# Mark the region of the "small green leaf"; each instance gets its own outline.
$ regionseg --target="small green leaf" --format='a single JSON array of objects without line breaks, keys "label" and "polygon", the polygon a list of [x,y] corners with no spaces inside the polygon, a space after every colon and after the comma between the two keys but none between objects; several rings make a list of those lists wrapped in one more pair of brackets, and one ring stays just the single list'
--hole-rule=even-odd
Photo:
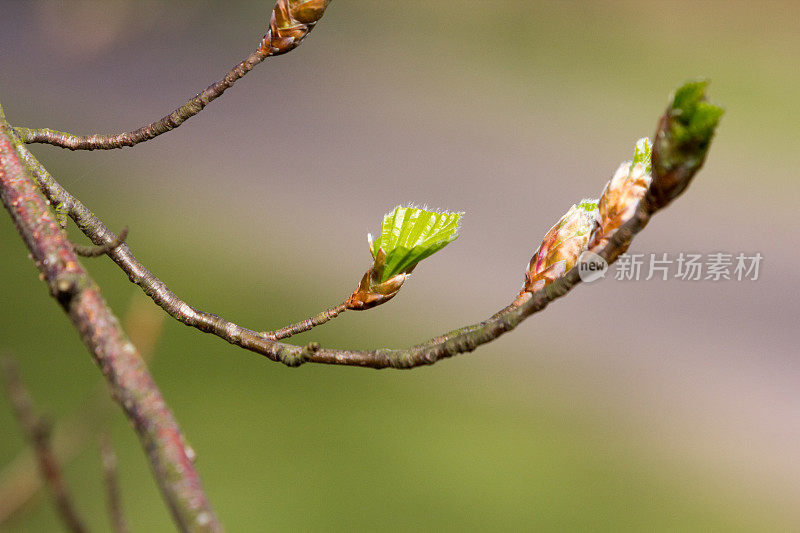
[{"label": "small green leaf", "polygon": [[652,165],[652,181],[648,193],[655,207],[660,208],[665,206],[686,189],[694,175],[704,163],[714,134],[724,110],[706,100],[706,89],[709,81],[701,80],[686,83],[675,91],[665,114],[661,117],[653,142]]},{"label": "small green leaf", "polygon": [[385,256],[381,281],[385,281],[400,273],[409,273],[417,263],[433,254],[457,238],[460,220],[464,213],[435,212],[417,208],[397,206],[392,212],[384,216],[380,235],[375,241],[369,236],[373,258],[377,258],[379,249],[383,249]]},{"label": "small green leaf", "polygon": [[671,133],[673,142],[678,145],[697,144],[704,146],[709,143],[724,111],[721,107],[709,103],[706,99],[705,93],[708,83],[706,79],[687,83],[675,91],[669,113],[671,120]]},{"label": "small green leaf", "polygon": [[644,165],[646,174],[650,174],[651,170],[652,143],[649,138],[642,138],[637,141],[635,148],[634,156],[631,165],[631,169],[635,165],[640,163]]},{"label": "small green leaf", "polygon": [[675,91],[672,101],[672,109],[684,113],[688,115],[692,114],[698,102],[704,98],[705,91],[708,85],[708,80],[702,79],[693,81],[686,83]]}]

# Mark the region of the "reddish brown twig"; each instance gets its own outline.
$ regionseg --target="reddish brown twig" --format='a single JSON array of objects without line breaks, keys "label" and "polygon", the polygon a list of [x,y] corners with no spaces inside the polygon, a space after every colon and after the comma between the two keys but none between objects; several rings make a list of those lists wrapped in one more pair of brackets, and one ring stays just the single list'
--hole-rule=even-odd
[{"label": "reddish brown twig", "polygon": [[41,474],[50,490],[60,517],[69,531],[81,533],[87,531],[86,527],[77,512],[64,480],[59,462],[50,445],[51,424],[36,415],[31,397],[24,386],[15,363],[10,357],[3,357],[0,363],[2,368],[6,391],[18,421],[26,438],[30,443],[35,453]]},{"label": "reddish brown twig", "polygon": [[80,263],[63,231],[57,223],[38,187],[20,160],[17,151],[18,147],[0,107],[0,196],[28,248],[50,291],[67,313],[107,380],[112,394],[131,421],[147,454],[156,480],[177,524],[182,530],[203,531],[222,531],[221,527],[203,490],[198,474],[186,452],[186,443],[178,425],[136,350],[123,331],[117,319],[105,303],[97,286]]},{"label": "reddish brown twig", "polygon": [[184,122],[199,113],[210,103],[219,97],[238,80],[242,78],[257,65],[269,57],[286,53],[296,48],[313,29],[316,23],[322,16],[330,0],[278,0],[272,12],[267,33],[259,44],[258,49],[226,73],[224,77],[199,93],[182,106],[160,119],[135,130],[116,134],[95,134],[82,136],[50,129],[34,129],[18,127],[14,130],[24,143],[45,143],[73,150],[105,150],[133,146],[179,127]]}]

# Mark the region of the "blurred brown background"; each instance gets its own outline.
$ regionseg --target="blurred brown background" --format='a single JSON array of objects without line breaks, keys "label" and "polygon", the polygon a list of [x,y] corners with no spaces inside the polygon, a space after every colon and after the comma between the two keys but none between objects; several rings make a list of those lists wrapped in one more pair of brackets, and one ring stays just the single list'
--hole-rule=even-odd
[{"label": "blurred brown background", "polygon": [[[354,288],[369,261],[365,236],[395,204],[411,202],[466,212],[461,239],[421,266],[392,303],[366,313],[350,313],[300,339],[341,347],[404,346],[487,316],[506,304],[520,287],[524,266],[546,230],[578,199],[596,195],[639,137],[651,134],[671,90],[689,78],[709,77],[711,97],[728,109],[705,167],[685,196],[655,218],[633,245],[632,252],[760,253],[765,257],[757,282],[607,281],[582,287],[509,335],[473,354],[407,373],[323,367],[284,368],[169,320],[157,334],[160,314],[107,258],[86,261],[113,306],[143,343],[156,342],[151,368],[199,456],[199,469],[216,510],[230,531],[463,528],[789,530],[800,528],[800,360],[797,347],[797,141],[800,37],[797,2],[375,2],[336,0],[305,45],[285,56],[270,59],[181,129],[131,149],[86,154],[37,145],[33,149],[59,181],[114,228],[130,225],[129,242],[140,259],[188,302],[256,329],[275,328],[340,302]],[[264,32],[270,2],[20,2],[0,0],[0,97],[11,123],[83,133],[124,131],[161,117],[219,77],[254,48]],[[48,297],[8,217],[1,216],[0,232],[0,348],[14,351],[40,408],[66,424],[93,394],[101,377],[58,307]],[[96,530],[107,529],[95,433],[109,427],[120,456],[123,502],[134,531],[169,530],[171,524],[134,435],[121,415],[101,402],[87,429],[70,432],[78,442],[64,468],[79,506]],[[0,524],[1,531],[43,531],[57,527],[51,504],[41,497]],[[0,399],[0,476],[24,446],[7,402]]]}]

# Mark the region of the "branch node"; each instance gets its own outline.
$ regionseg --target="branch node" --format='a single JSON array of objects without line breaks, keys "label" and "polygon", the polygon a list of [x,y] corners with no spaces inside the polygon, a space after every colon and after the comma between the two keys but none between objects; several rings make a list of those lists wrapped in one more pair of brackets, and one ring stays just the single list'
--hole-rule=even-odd
[{"label": "branch node", "polygon": [[109,253],[124,243],[127,237],[129,229],[126,225],[115,239],[110,242],[102,245],[78,245],[73,243],[72,247],[76,254],[86,257],[98,257]]},{"label": "branch node", "polygon": [[291,350],[284,348],[279,351],[277,358],[279,361],[289,367],[298,367],[306,362],[316,353],[321,349],[320,343],[312,341],[299,350]]}]

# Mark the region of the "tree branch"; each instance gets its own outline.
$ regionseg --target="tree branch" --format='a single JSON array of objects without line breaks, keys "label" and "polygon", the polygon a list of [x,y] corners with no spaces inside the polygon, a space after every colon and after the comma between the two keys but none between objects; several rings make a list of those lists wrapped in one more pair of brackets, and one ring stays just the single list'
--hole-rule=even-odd
[{"label": "tree branch", "polygon": [[222,531],[221,527],[204,492],[198,475],[186,452],[186,443],[176,421],[135,348],[130,342],[101,295],[98,287],[80,263],[63,231],[59,226],[35,183],[19,158],[12,132],[0,108],[0,196],[28,248],[50,291],[68,315],[106,378],[112,394],[132,423],[148,456],[155,478],[178,526],[185,531]]},{"label": "tree branch", "polygon": [[[514,328],[527,317],[545,308],[548,303],[566,294],[580,281],[576,269],[531,296],[508,306],[483,322],[452,331],[408,349],[382,349],[367,351],[321,349],[315,342],[303,347],[277,342],[257,332],[240,326],[216,315],[198,310],[176,296],[167,286],[136,259],[126,243],[109,252],[109,257],[125,271],[131,281],[137,285],[172,317],[187,325],[218,336],[233,344],[265,356],[271,360],[294,366],[308,362],[379,368],[409,368],[432,364],[442,359],[473,350],[478,346],[491,341]],[[62,203],[78,226],[95,244],[102,245],[115,240],[116,236],[85,206],[60,186],[28,150],[21,146],[19,151],[47,196],[54,203]],[[646,199],[640,203],[635,216],[623,226],[599,254],[611,263],[625,249],[634,235],[644,227],[655,209],[655,204]]]},{"label": "tree branch", "polygon": [[78,135],[49,129],[34,129],[19,127],[13,129],[24,143],[45,143],[73,150],[105,150],[131,146],[149,140],[178,127],[185,121],[201,112],[208,104],[220,96],[235,83],[268,57],[284,54],[296,48],[311,31],[322,16],[330,0],[278,0],[272,12],[267,33],[263,38],[256,51],[232,68],[225,76],[161,119],[131,131],[115,134]]},{"label": "tree branch", "polygon": [[42,477],[49,487],[55,502],[59,516],[68,530],[77,533],[82,533],[87,531],[85,524],[78,514],[64,480],[59,462],[50,445],[51,428],[49,423],[36,415],[32,400],[22,381],[15,363],[10,357],[3,357],[0,361],[2,368],[6,391],[20,425],[27,439],[34,450]]},{"label": "tree branch", "polygon": [[[127,273],[131,281],[137,285],[172,317],[189,326],[216,335],[233,344],[291,366],[298,366],[306,362],[380,368],[409,368],[432,364],[444,358],[471,351],[513,329],[529,316],[543,309],[552,301],[564,295],[580,282],[577,266],[536,292],[523,292],[511,304],[484,321],[449,332],[407,349],[380,349],[368,351],[321,349],[318,343],[312,342],[303,347],[279,342],[261,333],[245,328],[216,315],[198,310],[179,298],[133,256],[128,245],[124,243],[109,252],[109,256]],[[628,220],[622,224],[604,245],[591,249],[610,264],[627,249],[634,236],[645,227],[651,216],[683,192],[703,164],[722,110],[706,102],[704,93],[707,81],[688,83],[677,91],[665,113],[659,120],[652,155],[653,180]],[[92,212],[60,186],[28,150],[19,143],[17,149],[51,202],[62,205],[83,232],[97,245],[106,245],[117,238]],[[291,327],[287,331],[311,329],[318,316]],[[324,321],[326,312],[322,312],[318,321]]]}]

